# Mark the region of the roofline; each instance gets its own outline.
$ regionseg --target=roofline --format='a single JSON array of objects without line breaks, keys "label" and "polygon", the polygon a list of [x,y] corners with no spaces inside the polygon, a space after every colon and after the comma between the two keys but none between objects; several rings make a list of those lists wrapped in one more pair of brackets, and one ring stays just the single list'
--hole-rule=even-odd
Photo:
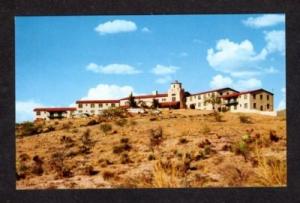
[{"label": "roofline", "polygon": [[[162,93],[160,94],[156,94],[142,95],[133,96],[134,99],[150,98],[165,97],[166,97],[169,95],[166,93]],[[126,97],[121,99],[119,100],[126,100],[130,98],[128,97]]]},{"label": "roofline", "polygon": [[32,110],[34,111],[74,111],[77,109],[74,107],[40,107],[42,108],[36,108]]},{"label": "roofline", "polygon": [[194,93],[189,96],[193,96],[206,93],[215,92],[221,91],[224,90],[229,89],[236,92],[237,93],[238,93],[240,92],[229,87],[224,87],[226,88],[215,89],[207,91],[195,93]]},{"label": "roofline", "polygon": [[118,103],[121,101],[119,100],[78,100],[77,99],[76,104],[83,103]]},{"label": "roofline", "polygon": [[262,88],[258,89],[245,91],[240,92],[240,94],[245,94],[259,92],[261,91],[266,92],[272,95],[275,95],[273,93]]}]

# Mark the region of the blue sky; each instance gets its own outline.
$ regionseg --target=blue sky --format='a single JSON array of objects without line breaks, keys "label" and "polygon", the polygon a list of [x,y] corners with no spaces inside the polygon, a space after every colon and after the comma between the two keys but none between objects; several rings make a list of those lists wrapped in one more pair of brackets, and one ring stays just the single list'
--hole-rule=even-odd
[{"label": "blue sky", "polygon": [[112,99],[127,96],[131,91],[137,94],[150,93],[155,90],[166,92],[171,81],[176,79],[182,82],[186,91],[195,92],[227,86],[240,90],[256,89],[261,87],[273,92],[275,96],[275,108],[285,108],[285,16],[281,14],[256,15],[178,15],[114,16],[91,16],[15,17],[16,95],[16,122],[33,119],[32,109],[38,106],[70,106],[78,99]]}]

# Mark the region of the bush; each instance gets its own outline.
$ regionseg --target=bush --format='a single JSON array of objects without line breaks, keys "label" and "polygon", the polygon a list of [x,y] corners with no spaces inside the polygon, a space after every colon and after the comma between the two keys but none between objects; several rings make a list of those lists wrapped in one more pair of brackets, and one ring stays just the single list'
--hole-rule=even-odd
[{"label": "bush", "polygon": [[82,135],[81,140],[84,145],[90,145],[91,143],[90,133],[90,129],[87,129]]},{"label": "bush", "polygon": [[185,138],[180,138],[179,140],[179,144],[184,144],[188,143],[188,140]]},{"label": "bush", "polygon": [[85,125],[90,126],[99,124],[99,122],[93,119],[94,120],[91,120]]},{"label": "bush", "polygon": [[32,122],[25,122],[20,125],[22,126],[21,129],[22,129],[21,134],[23,136],[28,136],[38,134],[40,131],[41,133],[42,128],[43,127],[39,125],[37,126]]},{"label": "bush", "polygon": [[125,151],[130,151],[131,149],[132,148],[130,144],[126,143],[123,143],[119,145],[113,147],[113,153],[118,154],[119,154]]},{"label": "bush", "polygon": [[129,138],[123,138],[119,141],[122,143],[128,143],[129,142]]},{"label": "bush", "polygon": [[102,111],[102,115],[103,117],[108,119],[119,118],[125,118],[127,115],[127,111],[125,109],[121,108],[109,108],[111,109],[106,109]]},{"label": "bush", "polygon": [[106,124],[102,124],[101,123],[100,128],[102,131],[102,133],[103,131],[105,135],[106,134],[110,131],[112,130],[112,126],[109,124],[108,124],[104,123]]},{"label": "bush", "polygon": [[152,154],[151,153],[148,157],[148,159],[149,161],[154,160],[156,159],[154,155]]},{"label": "bush", "polygon": [[123,153],[121,157],[121,164],[125,164],[132,163],[132,161],[130,159],[128,154],[127,153]]},{"label": "bush", "polygon": [[236,143],[234,147],[234,150],[235,154],[240,155],[240,154],[244,156],[245,158],[248,153],[248,147],[247,143],[243,141],[240,141]]},{"label": "bush", "polygon": [[102,175],[104,180],[107,180],[113,178],[115,174],[113,172],[109,171],[104,171]]},{"label": "bush", "polygon": [[240,123],[248,123],[248,124],[252,123],[249,116],[244,115],[240,115],[239,117]]},{"label": "bush", "polygon": [[123,126],[127,124],[128,121],[126,120],[128,119],[122,118],[117,120],[116,119],[115,124],[119,126]]},{"label": "bush", "polygon": [[151,129],[150,132],[150,144],[152,147],[158,145],[162,142],[163,136],[163,131],[161,127],[156,128],[158,129]]}]

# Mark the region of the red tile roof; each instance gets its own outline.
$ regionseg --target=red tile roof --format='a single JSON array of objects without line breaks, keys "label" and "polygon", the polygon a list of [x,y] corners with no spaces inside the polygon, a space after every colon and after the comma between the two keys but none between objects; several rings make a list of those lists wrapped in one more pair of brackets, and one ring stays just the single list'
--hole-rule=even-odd
[{"label": "red tile roof", "polygon": [[[158,94],[152,95],[154,94],[149,95],[145,95],[133,96],[135,100],[136,99],[140,99],[151,98],[166,97],[169,95],[165,93],[162,94]],[[119,99],[122,100],[128,100],[129,98],[130,97],[126,97],[126,98]]]},{"label": "red tile roof", "polygon": [[259,92],[265,92],[270,94],[272,95],[274,94],[266,90],[261,88],[261,89],[250,90],[248,91],[244,91],[237,93],[235,93],[227,95],[221,96],[221,98],[227,98],[238,97],[239,95],[248,94],[248,93],[253,94]]},{"label": "red tile roof", "polygon": [[52,108],[35,108],[34,111],[40,111],[55,112],[60,112],[71,111],[75,111],[76,109],[77,108],[69,107],[52,107],[54,108],[50,107]]},{"label": "red tile roof", "polygon": [[80,100],[76,101],[76,104],[83,103],[119,103],[120,100]]},{"label": "red tile roof", "polygon": [[195,93],[190,95],[191,96],[202,94],[207,93],[214,92],[218,92],[226,90],[232,90],[230,91],[239,92],[231,88],[227,87],[225,88],[215,89],[207,91]]},{"label": "red tile roof", "polygon": [[261,88],[259,89],[251,90],[247,91],[243,91],[239,93],[244,94],[251,93],[251,94],[259,92],[265,92],[270,94],[273,95],[273,93]]}]

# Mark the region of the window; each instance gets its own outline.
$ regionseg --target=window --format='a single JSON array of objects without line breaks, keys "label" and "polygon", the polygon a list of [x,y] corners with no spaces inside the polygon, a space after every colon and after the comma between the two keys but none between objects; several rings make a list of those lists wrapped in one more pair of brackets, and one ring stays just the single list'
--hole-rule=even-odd
[{"label": "window", "polygon": [[225,93],[228,95],[229,95],[229,92]]},{"label": "window", "polygon": [[201,98],[200,94],[199,96],[198,94],[198,100],[202,99]]},{"label": "window", "polygon": [[247,99],[247,94],[244,94],[244,99]]},{"label": "window", "polygon": [[111,107],[115,107],[115,104],[113,103],[112,102]]},{"label": "window", "polygon": [[256,103],[253,103],[253,108],[256,109]]},{"label": "window", "polygon": [[176,96],[177,95],[173,93],[172,96]]},{"label": "window", "polygon": [[263,111],[263,106],[262,107],[261,105],[260,110]]},{"label": "window", "polygon": [[220,94],[221,97],[223,93],[222,92],[218,93]]},{"label": "window", "polygon": [[164,99],[163,97],[162,101],[166,101],[165,97]]},{"label": "window", "polygon": [[263,99],[263,95],[261,93],[260,98],[261,101]]},{"label": "window", "polygon": [[256,99],[256,94],[253,94],[253,99]]},{"label": "window", "polygon": [[215,95],[215,93],[212,93],[213,98]]},{"label": "window", "polygon": [[91,110],[92,115],[94,112],[94,110]]},{"label": "window", "polygon": [[248,106],[246,102],[244,105],[244,108],[248,108]]},{"label": "window", "polygon": [[267,100],[269,100],[269,95],[267,95]]},{"label": "window", "polygon": [[172,97],[172,101],[176,101],[176,97]]},{"label": "window", "polygon": [[103,106],[102,102],[100,105],[99,103],[99,107],[102,108]]},{"label": "window", "polygon": [[80,103],[79,102],[78,108],[82,108],[82,104]]},{"label": "window", "polygon": [[91,108],[94,108],[96,106],[93,104],[91,104]]},{"label": "window", "polygon": [[77,111],[80,113],[82,113],[82,110]]},{"label": "window", "polygon": [[37,110],[36,115],[41,115],[41,113],[42,112],[38,111]]},{"label": "window", "polygon": [[267,108],[269,111],[270,105],[270,104],[267,104]]},{"label": "window", "polygon": [[199,107],[201,107],[201,103],[199,101],[198,106]]},{"label": "window", "polygon": [[234,108],[234,110],[237,110],[237,105],[235,105]]}]

